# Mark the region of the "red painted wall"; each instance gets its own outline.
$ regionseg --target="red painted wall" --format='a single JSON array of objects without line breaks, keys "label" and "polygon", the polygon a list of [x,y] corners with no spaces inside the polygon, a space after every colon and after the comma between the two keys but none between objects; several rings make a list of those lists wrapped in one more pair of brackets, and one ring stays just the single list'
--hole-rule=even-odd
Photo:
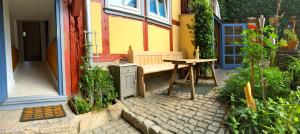
[{"label": "red painted wall", "polygon": [[63,0],[63,12],[64,32],[64,36],[65,46],[64,50],[65,68],[65,76],[66,90],[67,96],[70,96],[78,93],[78,82],[80,78],[80,70],[79,68],[82,62],[81,57],[83,53],[84,39],[84,23],[83,8],[81,9],[79,17],[73,17],[71,14],[71,4],[72,0]]}]

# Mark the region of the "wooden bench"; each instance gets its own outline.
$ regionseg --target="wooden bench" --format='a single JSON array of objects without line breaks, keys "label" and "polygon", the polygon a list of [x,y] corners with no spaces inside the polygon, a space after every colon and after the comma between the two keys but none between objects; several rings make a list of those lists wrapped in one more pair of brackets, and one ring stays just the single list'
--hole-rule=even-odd
[{"label": "wooden bench", "polygon": [[[140,52],[129,50],[128,53],[128,58],[130,63],[133,63],[138,65],[137,75],[138,89],[138,95],[144,97],[145,97],[146,87],[145,88],[144,76],[148,74],[158,73],[160,72],[173,70],[174,69],[174,65],[171,63],[164,62],[163,60],[168,59],[183,59],[183,55],[182,52],[152,52],[146,51]],[[183,68],[187,67],[187,65],[181,65],[177,68]]]}]

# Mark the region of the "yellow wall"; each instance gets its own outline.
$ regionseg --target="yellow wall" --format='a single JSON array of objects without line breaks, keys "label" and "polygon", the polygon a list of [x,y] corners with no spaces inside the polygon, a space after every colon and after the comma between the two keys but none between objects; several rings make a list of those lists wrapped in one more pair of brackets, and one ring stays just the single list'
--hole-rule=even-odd
[{"label": "yellow wall", "polygon": [[47,63],[49,64],[53,74],[54,74],[55,78],[58,79],[57,62],[57,56],[56,52],[57,54],[56,44],[55,40],[53,40],[50,45],[47,49],[46,51],[46,55]]},{"label": "yellow wall", "polygon": [[193,15],[185,14],[184,15],[180,15],[180,35],[179,33],[180,39],[180,43],[179,47],[181,51],[185,54],[186,58],[194,58],[193,54],[194,50],[194,46],[191,41],[193,38],[192,39],[192,34],[190,33],[190,29],[188,29],[187,24],[191,24],[193,23],[192,20],[194,16]]},{"label": "yellow wall", "polygon": [[[102,53],[102,29],[101,12],[102,8],[101,3],[95,2],[91,2],[91,22],[92,32],[95,32],[97,36],[93,35],[92,42],[94,45],[97,44],[97,48],[96,46],[93,47],[93,51],[94,53],[99,52],[97,53]],[[96,43],[95,40],[95,36],[96,38]]]},{"label": "yellow wall", "polygon": [[149,51],[160,52],[166,52],[170,51],[170,34],[169,30],[152,25],[148,25],[148,45]]},{"label": "yellow wall", "polygon": [[172,19],[178,21],[179,21],[179,16],[181,13],[181,1],[179,0],[173,0],[172,3]]},{"label": "yellow wall", "polygon": [[174,25],[172,26],[173,38],[173,51],[179,51],[179,46],[180,42],[178,41],[180,41],[179,26]]},{"label": "yellow wall", "polygon": [[113,54],[127,54],[130,45],[132,48],[132,50],[137,51],[142,51],[144,50],[143,39],[143,22],[141,21],[126,18],[113,16],[109,16],[109,35],[110,49],[110,53]]},{"label": "yellow wall", "polygon": [[[181,1],[179,0],[176,0],[172,1],[172,20],[179,21],[179,17],[181,13]],[[175,25],[172,25],[173,42],[173,51],[179,51],[179,47],[180,41],[179,43],[180,38],[179,31],[179,26]]]}]

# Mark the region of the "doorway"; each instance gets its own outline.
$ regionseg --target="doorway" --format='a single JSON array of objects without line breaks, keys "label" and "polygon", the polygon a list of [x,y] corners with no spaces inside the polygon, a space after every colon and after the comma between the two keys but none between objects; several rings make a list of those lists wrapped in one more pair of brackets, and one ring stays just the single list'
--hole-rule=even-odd
[{"label": "doorway", "polygon": [[47,96],[64,96],[65,94],[63,88],[62,75],[62,46],[63,38],[60,38],[62,30],[56,30],[61,28],[61,14],[59,9],[61,8],[61,0],[28,0],[24,1],[18,0],[0,0],[0,48],[0,73],[4,75],[0,75],[0,104],[8,98],[11,100],[14,98],[26,97],[35,98],[32,96]]}]

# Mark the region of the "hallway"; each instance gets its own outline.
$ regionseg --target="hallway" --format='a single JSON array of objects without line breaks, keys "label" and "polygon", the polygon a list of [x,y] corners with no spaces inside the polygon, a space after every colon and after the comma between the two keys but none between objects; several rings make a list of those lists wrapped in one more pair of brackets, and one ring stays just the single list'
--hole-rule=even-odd
[{"label": "hallway", "polygon": [[23,63],[19,63],[19,64],[14,75],[15,84],[11,90],[8,95],[9,98],[15,97],[32,96],[37,96],[41,95],[46,96],[44,95],[51,96],[58,96],[57,87],[53,77],[51,73],[48,68],[49,68],[46,62],[21,62]]}]

